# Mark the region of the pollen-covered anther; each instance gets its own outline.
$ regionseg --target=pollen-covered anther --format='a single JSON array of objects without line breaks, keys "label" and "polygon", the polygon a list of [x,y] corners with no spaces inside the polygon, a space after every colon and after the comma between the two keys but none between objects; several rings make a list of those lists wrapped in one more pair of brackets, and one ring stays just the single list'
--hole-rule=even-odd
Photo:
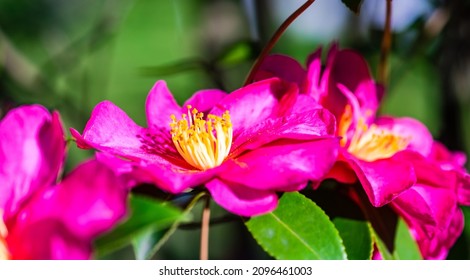
[{"label": "pollen-covered anther", "polygon": [[229,112],[225,111],[221,117],[210,114],[204,120],[204,114],[191,106],[187,105],[188,114],[182,114],[182,118],[178,121],[174,115],[170,116],[172,120],[170,124],[172,140],[178,152],[186,161],[190,165],[200,170],[206,170],[220,165],[228,155],[231,147],[233,130]]},{"label": "pollen-covered anther", "polygon": [[405,137],[401,135],[397,135],[390,131],[378,128],[376,125],[372,124],[370,127],[354,135],[348,148],[349,152],[359,158],[366,161],[372,161],[384,158],[388,158],[407,147],[411,139],[409,137]]},{"label": "pollen-covered anther", "polygon": [[[360,159],[367,161],[374,161],[380,159],[388,158],[392,156],[396,153],[406,148],[411,140],[411,138],[403,135],[397,134],[392,131],[379,127],[375,124],[367,125],[364,117],[356,113],[355,115],[352,107],[348,104],[345,109],[340,119],[338,127],[338,135],[342,137],[340,142],[341,146],[347,148],[347,151]],[[367,110],[366,115],[370,116],[371,112]]]}]

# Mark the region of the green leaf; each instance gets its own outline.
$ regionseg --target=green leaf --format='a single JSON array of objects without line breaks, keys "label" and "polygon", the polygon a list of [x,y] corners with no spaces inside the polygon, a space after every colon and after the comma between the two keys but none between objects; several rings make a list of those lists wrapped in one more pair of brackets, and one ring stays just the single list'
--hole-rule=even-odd
[{"label": "green leaf", "polygon": [[[158,229],[151,229],[139,235],[132,239],[132,243],[135,255],[137,259],[151,259],[158,251],[169,239],[173,234],[179,226],[181,222],[189,220],[179,219],[173,222],[170,227],[164,230]],[[189,217],[192,210],[198,201],[207,193],[202,192],[195,195],[191,200],[184,210],[182,214],[185,217]]]},{"label": "green leaf", "polygon": [[361,0],[341,0],[350,10],[357,14],[359,14],[361,6],[363,1]]},{"label": "green leaf", "polygon": [[370,228],[373,239],[376,244],[379,251],[383,259],[388,260],[422,260],[422,257],[419,248],[410,233],[407,225],[402,218],[399,218],[397,224],[394,242],[394,247],[393,254],[389,251],[387,247],[377,234],[371,226]]},{"label": "green leaf", "polygon": [[396,259],[407,260],[423,260],[418,246],[416,242],[411,235],[407,225],[401,217],[398,221],[397,232],[395,238],[395,249],[393,254]]},{"label": "green leaf", "polygon": [[163,230],[157,230],[151,229],[145,232],[144,232],[132,239],[132,248],[133,246],[135,256],[137,260],[143,260],[148,258],[149,254],[157,243],[161,240],[165,233]]},{"label": "green leaf", "polygon": [[347,255],[349,260],[362,260],[371,259],[373,250],[373,242],[370,230],[369,229],[369,224],[367,221],[359,220],[348,219],[346,218],[338,217],[333,220],[333,222],[338,230],[342,239],[343,240]]},{"label": "green leaf", "polygon": [[390,252],[387,247],[386,245],[374,229],[371,224],[369,224],[369,228],[373,241],[376,245],[379,252],[384,260],[392,260],[396,259]]},{"label": "green leaf", "polygon": [[130,243],[132,239],[147,232],[165,229],[175,222],[185,219],[187,217],[178,209],[166,203],[142,196],[131,195],[129,201],[129,213],[128,217],[124,222],[120,224],[112,231],[96,240],[95,245],[98,254],[108,253],[124,246]]},{"label": "green leaf", "polygon": [[346,255],[344,246],[338,232],[323,210],[310,200],[304,196],[296,192],[283,194],[276,210],[270,213],[252,218],[245,224],[251,233],[264,250],[277,259],[346,259]]}]

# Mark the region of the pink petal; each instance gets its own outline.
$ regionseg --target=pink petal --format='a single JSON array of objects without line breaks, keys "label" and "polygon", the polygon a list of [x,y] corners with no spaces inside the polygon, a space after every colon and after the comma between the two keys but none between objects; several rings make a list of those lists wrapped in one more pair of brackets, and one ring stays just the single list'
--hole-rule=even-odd
[{"label": "pink petal", "polygon": [[372,80],[366,80],[360,83],[354,93],[360,105],[361,114],[368,125],[372,123],[375,118],[381,100],[384,93],[384,88],[376,83]]},{"label": "pink petal", "polygon": [[57,186],[45,189],[37,194],[23,207],[14,220],[6,220],[9,229],[8,244],[14,258],[49,259],[80,259],[89,257],[92,239],[109,230],[124,216],[126,209],[126,203],[127,191],[123,182],[108,168],[96,161],[92,160],[80,165]]},{"label": "pink petal", "polygon": [[376,114],[380,101],[379,97],[383,92],[382,88],[378,85],[372,80],[368,80],[360,83],[357,89],[354,93],[349,90],[345,85],[341,84],[336,85],[347,100],[346,104],[350,105],[352,110],[353,116],[353,121],[349,128],[353,134],[356,129],[358,122],[361,120],[368,126],[375,122],[376,118]]},{"label": "pink petal", "polygon": [[206,184],[206,186],[216,203],[229,211],[238,215],[250,217],[267,213],[275,209],[277,205],[277,195],[273,192],[258,190],[254,189],[238,184],[216,179],[214,179]]},{"label": "pink petal", "polygon": [[148,127],[152,130],[158,130],[169,131],[170,129],[169,123],[171,122],[170,115],[174,114],[178,119],[181,114],[181,107],[177,103],[167,86],[165,81],[160,80],[155,83],[153,87],[150,91],[147,97],[146,104],[146,112]]},{"label": "pink petal", "polygon": [[73,128],[69,128],[71,135],[75,141],[76,144],[78,148],[83,149],[93,149],[93,147],[88,144],[87,140],[84,139],[81,134],[77,130]]},{"label": "pink petal", "polygon": [[436,232],[444,230],[448,227],[455,209],[457,206],[456,194],[450,189],[440,188],[422,185],[414,185],[413,187],[405,191],[392,202],[392,206],[396,209],[399,214],[404,217],[407,223],[419,228],[428,238],[432,238]]},{"label": "pink petal", "polygon": [[466,155],[462,152],[452,152],[447,149],[444,145],[440,143],[435,141],[433,145],[431,153],[428,158],[443,169],[453,172],[456,174],[458,182],[457,188],[459,204],[467,206],[470,206],[470,176],[467,172],[464,167],[466,160]]},{"label": "pink petal", "polygon": [[458,176],[453,172],[442,169],[438,163],[434,161],[428,159],[424,157],[420,154],[413,151],[406,150],[396,154],[395,157],[398,160],[411,163],[413,165],[414,173],[416,174],[417,182],[421,184],[448,189],[455,193],[457,192],[458,180]]},{"label": "pink petal", "polygon": [[299,114],[304,113],[304,114],[315,109],[324,109],[317,101],[310,96],[303,94],[299,94],[297,98],[295,103],[291,110],[292,110],[291,113],[294,114]]},{"label": "pink petal", "polygon": [[114,172],[125,184],[129,189],[142,183],[150,183],[151,181],[150,177],[138,171],[137,165],[133,162],[122,158],[117,157],[107,153],[97,152],[96,151],[95,156],[96,160],[103,164]]},{"label": "pink petal", "polygon": [[26,226],[42,220],[54,219],[62,222],[64,226],[78,238],[83,239],[90,239],[110,229],[125,213],[127,192],[124,182],[119,179],[116,174],[104,165],[95,160],[92,160],[82,164],[75,169],[58,185],[52,188],[44,189],[44,191],[36,195],[19,213],[17,217],[15,226],[20,227]]},{"label": "pink petal", "polygon": [[321,140],[307,141],[283,140],[275,142],[244,154],[232,161],[228,161],[223,165],[224,169],[219,176],[225,180],[261,190],[292,191],[304,186],[309,180],[314,181],[322,180],[327,173],[331,168],[336,160],[339,140],[335,138],[326,138]]},{"label": "pink petal", "polygon": [[324,98],[327,93],[327,82],[328,82],[331,65],[327,65],[323,72],[322,67],[321,55],[322,49],[320,48],[313,53],[308,57],[307,62],[308,67],[307,71],[307,75],[302,87],[302,92],[312,97],[318,102],[320,102]]},{"label": "pink petal", "polygon": [[[339,135],[348,139],[346,146],[349,146],[351,140],[354,136],[358,128],[358,125],[361,119],[365,121],[368,126],[371,119],[376,118],[373,115],[366,120],[361,108],[359,101],[355,95],[345,86],[341,84],[336,85],[346,99],[346,104],[343,106],[350,105],[352,112],[352,118],[351,123],[347,129],[345,135]],[[343,107],[341,111],[341,115],[336,115],[338,120],[341,120],[344,113],[344,109],[347,107]]]},{"label": "pink petal", "polygon": [[9,250],[12,259],[23,260],[75,260],[90,259],[92,251],[91,243],[76,238],[73,233],[68,230],[60,221],[53,219],[39,221],[26,225],[21,228],[17,228],[9,232],[7,239]]},{"label": "pink petal", "polygon": [[428,156],[431,152],[432,147],[434,141],[431,134],[427,128],[420,122],[414,119],[405,117],[401,118],[385,117],[381,117],[376,120],[376,124],[380,127],[388,130],[397,135],[400,135],[404,137],[411,138],[407,149],[415,151],[423,155],[424,156]]},{"label": "pink petal", "polygon": [[457,189],[458,195],[458,200],[460,205],[469,206],[470,206],[470,175],[468,174],[464,174],[461,176],[459,176],[459,185]]},{"label": "pink petal", "polygon": [[263,145],[279,139],[310,140],[334,135],[336,124],[333,115],[324,109],[316,109],[308,111],[304,111],[300,113],[295,113],[279,118],[270,118],[251,127],[242,132],[234,139],[230,155],[234,157],[247,150],[252,150]]},{"label": "pink petal", "polygon": [[161,162],[163,163],[153,164],[141,165],[136,172],[140,178],[146,178],[163,190],[176,194],[193,187],[200,186],[214,177],[218,169],[218,167],[204,171],[183,168],[170,164]]},{"label": "pink petal", "polygon": [[358,53],[352,50],[346,49],[335,52],[334,56],[332,60],[331,77],[331,82],[335,83],[339,83],[345,85],[350,91],[355,92],[361,83],[365,81],[370,81],[372,78],[370,74],[369,69],[367,63],[363,57]]},{"label": "pink petal", "polygon": [[328,50],[327,57],[327,67],[330,65],[332,65],[337,54],[340,50],[340,48],[338,42],[333,42]]},{"label": "pink petal", "polygon": [[169,89],[165,81],[158,81],[150,91],[146,101],[146,109],[148,126],[151,131],[161,130],[161,131],[169,133],[171,120],[170,116],[173,114],[178,118],[180,118],[182,113],[186,113],[187,105],[191,105],[196,108],[201,112],[208,112],[221,100],[228,95],[224,92],[216,89],[202,90],[197,92],[185,102],[182,107],[179,106]]},{"label": "pink petal", "polygon": [[279,116],[294,104],[298,91],[295,85],[281,81],[277,79],[270,79],[254,83],[239,89],[230,94],[222,100],[212,109],[211,114],[221,116],[225,111],[229,110],[234,131],[234,136],[257,124],[271,117]]},{"label": "pink petal", "polygon": [[330,51],[326,68],[327,74],[324,74],[327,85],[326,89],[328,93],[324,97],[321,101],[321,104],[328,109],[339,119],[340,119],[345,107],[347,103],[347,99],[343,95],[337,87],[340,84],[353,93],[362,95],[363,91],[360,87],[361,84],[368,83],[372,83],[372,80],[367,63],[361,55],[351,50],[336,50],[333,47]]},{"label": "pink petal", "polygon": [[390,202],[403,192],[412,186],[416,181],[416,176],[413,170],[411,163],[405,161],[399,160],[394,157],[369,162],[363,161],[346,154],[344,156],[351,167],[355,172],[365,191],[368,196],[370,201],[373,206],[378,207],[382,206]]},{"label": "pink petal", "polygon": [[435,141],[434,140],[431,153],[429,156],[429,158],[441,164],[442,168],[447,169],[445,170],[458,169],[463,168],[466,162],[466,157],[465,153],[457,151],[458,152],[452,152],[447,149],[442,143]]},{"label": "pink petal", "polygon": [[356,183],[357,179],[356,175],[349,165],[349,164],[343,161],[338,160],[335,163],[331,170],[330,170],[326,176],[326,178],[329,178],[334,179],[339,182],[345,184],[351,184]]},{"label": "pink petal", "polygon": [[22,106],[9,112],[0,123],[0,179],[2,187],[0,194],[0,209],[5,210],[5,216],[15,212],[21,205],[26,200],[37,190],[40,188],[54,183],[56,179],[63,162],[65,154],[65,141],[62,126],[57,113],[50,114],[45,108],[39,105],[32,105],[30,106]]},{"label": "pink petal", "polygon": [[391,203],[405,219],[410,226],[411,231],[417,240],[424,257],[428,259],[441,259],[446,257],[449,250],[453,245],[463,229],[463,221],[461,212],[458,208],[458,203],[462,202],[462,174],[451,169],[444,169],[439,161],[434,160],[431,158],[425,158],[419,154],[405,151],[397,155],[412,163],[418,178],[419,186],[410,188]]},{"label": "pink petal", "polygon": [[196,108],[201,112],[205,113],[210,111],[217,103],[227,96],[226,92],[216,89],[210,89],[208,90],[201,90],[197,92],[192,96],[184,103],[182,107],[182,111],[186,110],[187,106],[190,105],[195,108]]},{"label": "pink petal", "polygon": [[[122,218],[126,211],[127,191],[122,180],[119,179],[114,172],[95,160],[93,160],[80,165],[59,184],[55,189],[55,196],[56,200],[54,206],[56,212],[61,211],[61,218],[76,235],[85,238],[89,238],[94,237],[112,228],[117,221]],[[48,201],[47,196],[44,202]]]},{"label": "pink petal", "polygon": [[82,135],[75,130],[71,129],[72,135],[77,139],[77,143],[81,143],[81,145],[87,145],[101,151],[106,152],[125,157],[129,159],[150,158],[154,156],[143,148],[144,144],[142,139],[145,138],[146,130],[137,125],[127,115],[124,111],[109,101],[103,101],[95,107]]},{"label": "pink petal", "polygon": [[[180,181],[187,181],[181,177],[184,177],[195,170],[187,164],[177,152],[171,140],[171,136],[168,131],[155,130],[151,131],[140,127],[133,122],[123,111],[109,101],[105,101],[96,106],[82,136],[74,136],[80,141],[100,151],[124,158],[133,162],[122,170],[132,170],[132,174],[127,174],[135,178],[127,181],[130,183],[150,180],[162,183],[162,188],[172,192],[179,192],[187,186]],[[170,182],[174,179],[165,176],[175,176],[181,180],[175,179],[174,183]],[[114,168],[114,162],[109,165]],[[161,178],[163,173],[165,178]]]},{"label": "pink petal", "polygon": [[338,83],[335,83],[329,82],[328,86],[326,90],[327,94],[320,100],[320,104],[325,108],[329,110],[330,112],[334,114],[337,120],[340,120],[345,108],[348,103],[348,101],[344,94],[338,89]]},{"label": "pink petal", "polygon": [[453,213],[450,218],[451,220],[448,227],[437,232],[434,237],[430,239],[418,233],[415,236],[423,256],[426,259],[445,259],[447,256],[449,251],[454,245],[460,235],[463,231],[464,225],[464,219],[462,211],[456,207]]},{"label": "pink petal", "polygon": [[[306,61],[306,64],[309,68],[311,64],[317,62],[315,61],[320,61],[320,66],[321,64],[322,46],[321,46],[317,48],[313,53],[309,54]],[[333,44],[331,48],[332,49],[336,49],[336,44]]]},{"label": "pink petal", "polygon": [[254,79],[256,81],[267,79],[274,77],[280,78],[289,82],[296,83],[300,87],[302,84],[306,74],[306,72],[300,64],[299,62],[292,58],[284,55],[278,54],[274,54],[268,56],[265,58]]}]

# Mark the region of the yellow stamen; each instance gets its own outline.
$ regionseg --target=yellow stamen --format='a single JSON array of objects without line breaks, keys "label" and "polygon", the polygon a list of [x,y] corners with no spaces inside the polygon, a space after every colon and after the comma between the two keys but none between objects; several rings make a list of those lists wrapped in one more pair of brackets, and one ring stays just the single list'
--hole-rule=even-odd
[{"label": "yellow stamen", "polygon": [[347,138],[346,135],[349,128],[352,123],[353,118],[352,114],[352,110],[350,105],[346,105],[345,109],[338,124],[338,135],[342,137],[340,141],[341,146],[345,146],[347,142]]},{"label": "yellow stamen", "polygon": [[[359,118],[357,121],[356,127],[347,147],[348,152],[354,155],[358,158],[367,161],[374,161],[379,159],[388,158],[407,147],[410,141],[410,137],[405,137],[401,135],[397,135],[388,130],[380,128],[374,124],[368,127],[363,118]],[[342,138],[340,143],[344,148],[348,143],[347,132],[352,122],[352,112],[351,107],[347,105],[339,123],[338,133]]]},{"label": "yellow stamen", "polygon": [[196,109],[192,109],[192,105],[188,105],[188,114],[182,114],[182,119],[178,121],[174,115],[170,116],[172,120],[170,124],[172,139],[179,154],[192,166],[200,170],[206,170],[220,165],[228,155],[231,147],[233,130],[229,112],[227,110],[221,117],[209,114],[204,121],[204,114]]},{"label": "yellow stamen", "polygon": [[7,245],[6,240],[5,240],[8,233],[7,229],[3,221],[3,217],[2,219],[3,213],[1,209],[0,210],[0,260],[6,260],[10,258],[10,256]]}]

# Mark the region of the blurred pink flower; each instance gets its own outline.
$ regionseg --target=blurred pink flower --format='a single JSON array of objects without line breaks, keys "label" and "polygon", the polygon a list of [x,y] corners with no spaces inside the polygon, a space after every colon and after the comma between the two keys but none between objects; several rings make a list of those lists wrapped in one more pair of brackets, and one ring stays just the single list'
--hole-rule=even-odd
[{"label": "blurred pink flower", "polygon": [[341,137],[339,158],[328,176],[344,183],[353,183],[359,179],[372,205],[379,207],[389,203],[407,222],[413,235],[417,241],[424,258],[445,258],[450,248],[461,233],[463,228],[462,212],[457,205],[468,205],[470,201],[470,191],[469,176],[464,169],[465,157],[462,153],[451,153],[441,144],[435,142],[427,128],[417,120],[411,118],[375,117],[384,90],[372,80],[366,61],[357,53],[350,50],[338,50],[334,44],[328,54],[326,66],[322,69],[321,48],[309,57],[306,70],[296,61],[286,56],[276,55],[269,57],[258,74],[257,80],[272,77],[279,77],[298,84],[303,94],[309,95],[334,114],[337,120],[337,135]]},{"label": "blurred pink flower", "polygon": [[38,105],[29,105],[11,110],[0,123],[0,180],[1,184],[0,201],[0,259],[89,259],[92,253],[92,240],[100,234],[112,227],[125,213],[126,193],[124,186],[111,170],[94,160],[82,164],[73,171],[61,182],[56,182],[65,157],[65,141],[62,127],[57,113],[50,114],[46,109]]},{"label": "blurred pink flower", "polygon": [[197,92],[180,108],[163,81],[158,81],[148,95],[146,105],[148,128],[143,128],[135,124],[124,112],[109,101],[104,101],[95,107],[82,135],[71,129],[79,147],[91,148],[110,153],[127,160],[127,168],[131,165],[133,174],[141,180],[155,184],[164,190],[175,194],[197,186],[205,185],[217,203],[231,212],[245,216],[259,215],[271,211],[277,206],[277,191],[294,191],[302,189],[309,180],[321,181],[336,159],[339,140],[334,136],[335,124],[333,116],[326,110],[319,108],[312,98],[304,96],[298,100],[298,88],[293,84],[281,82],[277,79],[269,79],[240,89],[228,95],[218,90],[205,90]]}]

